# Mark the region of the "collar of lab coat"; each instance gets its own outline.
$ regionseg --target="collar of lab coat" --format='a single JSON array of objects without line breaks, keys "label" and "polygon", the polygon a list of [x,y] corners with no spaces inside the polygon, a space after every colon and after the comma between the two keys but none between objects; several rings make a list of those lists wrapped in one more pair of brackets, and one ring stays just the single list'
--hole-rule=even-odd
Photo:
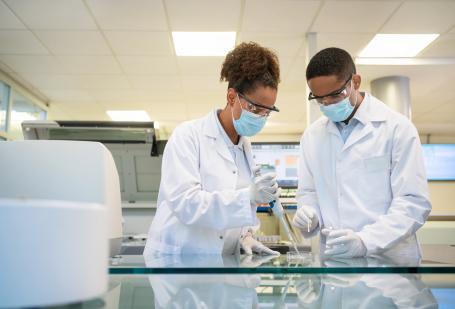
[{"label": "collar of lab coat", "polygon": [[[233,164],[235,164],[234,160],[222,135],[218,127],[217,108],[210,113],[206,117],[204,120],[203,131],[204,135],[214,140],[216,149],[219,154],[225,159],[229,161]],[[253,157],[252,155],[251,144],[248,138],[242,136],[241,139],[242,139],[244,152],[251,170],[253,169],[254,163]]]},{"label": "collar of lab coat", "polygon": [[[387,108],[383,102],[372,96],[368,93],[365,93],[364,99],[353,118],[357,119],[361,123],[360,127],[355,128],[351,135],[343,146],[343,151],[345,150],[372,132],[373,130],[372,122],[379,122],[386,121]],[[340,133],[334,122],[328,119],[327,120],[327,128],[329,133],[336,135],[341,139]]]},{"label": "collar of lab coat", "polygon": [[[371,122],[377,122],[386,121],[386,107],[384,103],[380,101],[376,98],[365,92],[365,96],[362,103],[356,112],[353,118],[358,120],[361,124],[365,126]],[[330,133],[340,133],[334,122],[328,119],[326,125]]]}]

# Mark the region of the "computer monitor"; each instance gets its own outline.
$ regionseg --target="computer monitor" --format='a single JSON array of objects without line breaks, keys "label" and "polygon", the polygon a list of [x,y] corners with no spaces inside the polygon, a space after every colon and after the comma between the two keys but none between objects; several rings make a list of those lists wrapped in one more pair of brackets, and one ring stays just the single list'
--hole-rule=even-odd
[{"label": "computer monitor", "polygon": [[423,149],[424,157],[427,173],[427,179],[431,181],[455,181],[455,144],[422,144]]},{"label": "computer monitor", "polygon": [[298,171],[299,149],[299,143],[289,142],[287,143],[252,143],[253,156],[257,165],[262,165],[262,170],[268,170],[276,172],[277,176],[277,180],[280,187],[289,188],[296,188],[298,183]]}]

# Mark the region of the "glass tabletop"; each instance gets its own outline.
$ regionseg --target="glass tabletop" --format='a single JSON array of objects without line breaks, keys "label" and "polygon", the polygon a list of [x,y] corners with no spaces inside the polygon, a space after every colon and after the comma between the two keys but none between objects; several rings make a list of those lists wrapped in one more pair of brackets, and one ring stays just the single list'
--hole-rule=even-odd
[{"label": "glass tabletop", "polygon": [[155,256],[129,255],[121,255],[110,259],[109,274],[370,274],[380,273],[397,274],[415,273],[426,274],[434,274],[455,273],[455,247],[442,245],[423,246],[423,258],[395,252],[363,258],[339,259],[329,259],[319,255],[308,252],[297,254],[290,252],[279,256],[241,255],[220,256],[216,255],[159,255]]},{"label": "glass tabletop", "polygon": [[455,301],[455,274],[312,274],[230,274],[220,275],[208,274],[196,275],[156,274],[154,275],[109,275],[109,290],[101,297],[80,303],[54,307],[54,309],[77,308],[93,309],[108,308],[135,308],[139,309],[156,308],[305,308],[337,308],[352,309],[363,308],[376,309],[399,308],[453,308]]}]

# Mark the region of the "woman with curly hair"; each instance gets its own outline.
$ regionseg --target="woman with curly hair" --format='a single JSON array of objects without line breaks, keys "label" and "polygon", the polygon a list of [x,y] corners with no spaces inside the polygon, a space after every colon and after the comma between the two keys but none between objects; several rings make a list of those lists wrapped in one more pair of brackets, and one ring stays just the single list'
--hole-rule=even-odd
[{"label": "woman with curly hair", "polygon": [[239,44],[235,49],[228,53],[222,66],[220,81],[228,81],[225,107],[211,112],[203,118],[182,123],[175,129],[166,146],[163,157],[161,181],[157,205],[157,211],[150,228],[144,255],[175,254],[237,254],[242,246],[246,254],[280,254],[271,250],[253,238],[251,227],[258,224],[256,213],[257,204],[266,204],[278,198],[278,186],[274,174],[259,175],[253,161],[251,147],[247,137],[259,133],[271,112],[278,111],[275,104],[280,76],[278,58],[274,52],[252,42]]}]

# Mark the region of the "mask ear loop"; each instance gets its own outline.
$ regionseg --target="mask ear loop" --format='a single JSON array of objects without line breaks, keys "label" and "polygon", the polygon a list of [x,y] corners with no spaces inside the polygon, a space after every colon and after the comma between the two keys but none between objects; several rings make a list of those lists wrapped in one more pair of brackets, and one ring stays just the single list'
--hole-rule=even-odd
[{"label": "mask ear loop", "polygon": [[[236,93],[237,99],[238,97],[238,102],[242,111],[243,111],[243,110],[240,100],[238,93]],[[233,122],[236,121],[236,120],[233,115],[233,108],[231,108],[231,114]]]},{"label": "mask ear loop", "polygon": [[[351,90],[352,88],[350,95],[351,96],[353,91],[355,91],[355,88],[353,87],[354,85],[353,81],[351,79]],[[355,99],[354,110],[357,106],[358,100],[358,97],[356,93],[355,95]]]}]

